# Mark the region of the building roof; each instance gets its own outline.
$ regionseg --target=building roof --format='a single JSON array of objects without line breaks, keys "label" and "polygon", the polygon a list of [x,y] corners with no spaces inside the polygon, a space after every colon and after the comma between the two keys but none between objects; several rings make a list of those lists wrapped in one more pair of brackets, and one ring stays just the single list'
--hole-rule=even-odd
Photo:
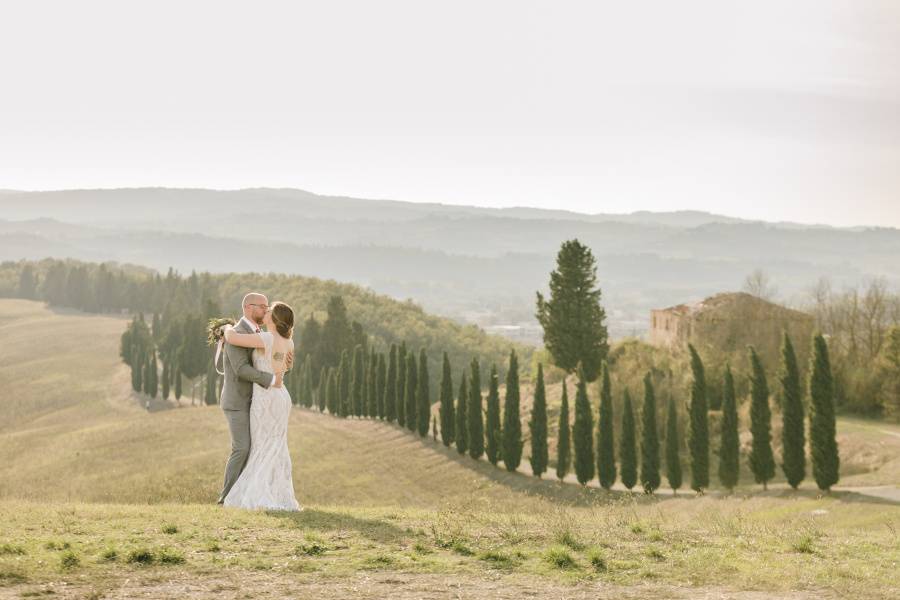
[{"label": "building roof", "polygon": [[708,310],[739,303],[762,303],[769,306],[774,310],[785,311],[789,311],[795,313],[799,316],[810,316],[805,313],[780,305],[758,297],[745,292],[722,292],[709,297],[703,300],[692,303],[685,303],[662,309],[655,309],[661,311],[679,315],[691,315]]}]

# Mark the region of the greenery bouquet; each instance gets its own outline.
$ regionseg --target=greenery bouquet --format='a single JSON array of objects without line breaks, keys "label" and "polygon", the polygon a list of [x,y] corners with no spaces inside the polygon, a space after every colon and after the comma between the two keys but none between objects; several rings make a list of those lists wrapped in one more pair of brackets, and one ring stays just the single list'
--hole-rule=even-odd
[{"label": "greenery bouquet", "polygon": [[207,327],[207,342],[209,346],[213,346],[217,345],[219,341],[223,339],[224,333],[224,327],[227,325],[235,325],[236,321],[230,317],[210,318]]}]

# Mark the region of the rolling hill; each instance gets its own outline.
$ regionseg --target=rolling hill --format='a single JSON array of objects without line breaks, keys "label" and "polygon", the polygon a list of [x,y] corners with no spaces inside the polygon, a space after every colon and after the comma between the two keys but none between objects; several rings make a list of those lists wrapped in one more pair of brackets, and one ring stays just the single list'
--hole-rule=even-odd
[{"label": "rolling hill", "polygon": [[326,196],[290,189],[210,190],[150,188],[140,189],[11,192],[0,196],[0,261],[51,257],[130,262],[164,270],[171,266],[186,273],[192,269],[227,272],[265,268],[279,272],[324,277],[360,284],[397,298],[412,298],[431,312],[478,324],[519,326],[500,330],[535,344],[541,340],[533,315],[535,290],[544,290],[560,242],[576,237],[591,248],[598,260],[598,273],[613,337],[640,335],[648,329],[649,309],[697,300],[724,290],[739,289],[748,274],[759,267],[768,272],[783,301],[798,305],[807,299],[807,288],[821,277],[829,277],[836,286],[853,285],[872,277],[883,277],[892,286],[900,285],[894,262],[900,247],[900,231],[888,227],[839,228],[791,223],[763,223],[688,211],[667,213],[589,214],[523,208],[499,209]]},{"label": "rolling hill", "polygon": [[213,506],[229,441],[219,408],[181,406],[146,412],[143,399],[134,395],[115,351],[125,318],[51,310],[36,302],[2,299],[0,309],[0,397],[12,418],[0,420],[0,597],[118,598],[361,597],[610,597],[822,598],[856,596],[887,598],[898,593],[894,570],[900,554],[895,537],[900,505],[847,491],[826,498],[780,491],[728,497],[647,497],[537,480],[464,458],[429,439],[419,439],[389,424],[333,417],[299,409],[292,414],[289,433],[300,513],[232,511]]}]

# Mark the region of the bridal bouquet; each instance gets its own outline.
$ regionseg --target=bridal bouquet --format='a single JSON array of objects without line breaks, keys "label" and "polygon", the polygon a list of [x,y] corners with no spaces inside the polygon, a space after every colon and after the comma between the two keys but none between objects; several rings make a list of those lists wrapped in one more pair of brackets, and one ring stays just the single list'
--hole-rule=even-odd
[{"label": "bridal bouquet", "polygon": [[214,366],[217,373],[224,376],[224,370],[219,370],[219,359],[222,353],[224,341],[224,332],[223,330],[226,325],[233,325],[237,322],[232,318],[228,317],[212,318],[208,321],[207,330],[207,341],[209,346],[216,346],[216,351],[214,361]]},{"label": "bridal bouquet", "polygon": [[217,318],[209,319],[207,327],[207,342],[209,346],[215,346],[223,339],[224,333],[224,327],[227,325],[235,325],[236,321],[232,318],[228,317]]}]

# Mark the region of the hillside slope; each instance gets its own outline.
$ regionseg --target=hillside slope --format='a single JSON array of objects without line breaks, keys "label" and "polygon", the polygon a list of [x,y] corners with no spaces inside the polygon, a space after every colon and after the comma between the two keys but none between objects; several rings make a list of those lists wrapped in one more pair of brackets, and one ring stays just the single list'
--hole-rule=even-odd
[{"label": "hillside slope", "polygon": [[900,515],[897,504],[846,492],[822,499],[810,493],[726,497],[681,495],[677,499],[615,493],[510,474],[383,423],[330,417],[298,408],[291,416],[290,437],[297,494],[305,509],[299,513],[225,510],[213,504],[229,443],[224,419],[217,407],[189,407],[145,412],[114,352],[124,319],[54,312],[34,302],[0,300],[0,336],[12,343],[0,345],[0,400],[15,402],[15,419],[0,424],[0,598],[48,596],[59,598],[285,598],[399,598],[644,597],[789,598],[896,597],[895,567],[900,557],[894,525]]},{"label": "hillside slope", "polygon": [[[47,257],[127,261],[164,270],[171,266],[186,273],[192,269],[222,272],[259,269],[261,256],[273,271],[327,277],[360,284],[398,298],[413,298],[432,312],[483,325],[524,325],[528,341],[540,342],[533,313],[535,290],[544,290],[559,245],[575,237],[591,248],[598,261],[599,279],[614,338],[645,333],[649,327],[649,309],[697,300],[724,290],[740,289],[746,276],[758,268],[764,269],[786,303],[799,304],[809,301],[808,288],[821,277],[828,277],[836,288],[881,276],[891,287],[900,284],[895,266],[900,244],[900,230],[889,228],[841,228],[745,221],[711,214],[690,212],[593,215],[523,208],[499,209],[326,196],[290,189],[211,190],[152,188],[11,193],[0,196],[0,260],[38,259]],[[255,218],[276,206],[278,218]],[[255,220],[255,227],[234,228],[249,217]]]},{"label": "hillside slope", "polygon": [[[127,369],[117,358],[118,339],[127,322],[122,318],[53,311],[36,302],[0,300],[0,336],[9,341],[0,347],[0,394],[11,418],[0,421],[0,498],[121,502],[214,502],[230,445],[226,422],[219,407],[190,407],[190,398],[182,398],[183,407],[149,413],[142,408],[143,401],[131,391]],[[485,465],[473,465],[430,440],[419,440],[393,425],[354,420],[342,420],[299,408],[292,413],[289,433],[298,495],[302,503],[366,505],[434,506],[452,489],[490,499],[510,499],[523,484],[521,477],[506,475]],[[575,497],[580,493],[567,487],[560,494]]]},{"label": "hillside slope", "polygon": [[[219,407],[190,406],[190,396],[181,398],[182,407],[146,412],[143,400],[131,391],[128,370],[117,358],[118,338],[127,321],[123,318],[54,311],[38,303],[19,300],[0,300],[0,336],[11,343],[0,345],[0,398],[4,399],[5,418],[0,425],[0,498],[150,503],[169,502],[212,502],[218,490],[230,439]],[[583,503],[605,498],[597,490],[536,480],[463,457],[429,438],[423,440],[396,426],[369,420],[340,419],[299,408],[292,413],[289,433],[298,495],[302,502],[364,506],[436,506],[455,492],[486,500],[521,503],[523,492],[557,501]],[[877,427],[841,420],[839,438],[846,485],[885,485],[897,483],[896,452],[900,439],[884,425]],[[549,385],[551,457],[555,456],[555,426],[560,390],[559,385]],[[523,384],[522,418],[528,456],[527,421],[532,399],[531,387]],[[743,469],[745,487],[755,489],[747,469]],[[519,470],[529,472],[525,457]]]}]

